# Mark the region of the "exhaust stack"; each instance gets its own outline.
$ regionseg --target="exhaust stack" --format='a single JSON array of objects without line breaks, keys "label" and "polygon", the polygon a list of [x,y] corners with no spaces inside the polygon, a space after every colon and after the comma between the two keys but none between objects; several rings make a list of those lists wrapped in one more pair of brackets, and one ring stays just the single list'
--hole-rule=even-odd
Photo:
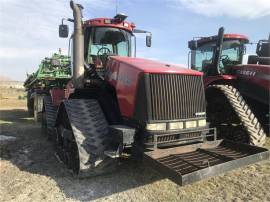
[{"label": "exhaust stack", "polygon": [[73,78],[74,88],[83,88],[84,86],[84,38],[82,26],[82,11],[83,7],[81,5],[77,4],[72,1],[70,1],[70,6],[73,11],[74,21],[74,26],[73,45]]},{"label": "exhaust stack", "polygon": [[213,63],[215,70],[214,74],[217,75],[215,74],[220,74],[219,68],[220,58],[220,57],[222,53],[223,42],[224,34],[224,27],[220,27],[218,33],[218,37],[216,45],[214,52],[214,58]]}]

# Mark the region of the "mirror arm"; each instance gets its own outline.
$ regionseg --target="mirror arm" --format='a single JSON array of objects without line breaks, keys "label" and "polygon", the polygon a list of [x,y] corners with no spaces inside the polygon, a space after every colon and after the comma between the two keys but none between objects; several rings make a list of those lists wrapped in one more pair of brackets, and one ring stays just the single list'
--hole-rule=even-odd
[{"label": "mirror arm", "polygon": [[70,22],[74,22],[74,19],[69,18],[65,19]]},{"label": "mirror arm", "polygon": [[64,20],[68,20],[66,18],[62,18],[62,22],[61,20],[63,26],[64,23]]},{"label": "mirror arm", "polygon": [[190,66],[190,61],[191,49],[188,53],[188,69],[192,68]]},{"label": "mirror arm", "polygon": [[151,37],[152,35],[153,34],[149,31],[137,29],[133,29],[133,33],[145,33],[150,35]]},{"label": "mirror arm", "polygon": [[134,57],[138,56],[137,55],[136,53],[137,51],[137,46],[136,35],[134,41],[135,39],[135,50]]},{"label": "mirror arm", "polygon": [[61,23],[62,21],[62,25],[63,25],[65,20],[70,22],[74,22],[74,19],[68,18],[62,18]]},{"label": "mirror arm", "polygon": [[[146,34],[146,45],[147,47],[151,47],[151,43],[152,33],[148,31],[144,30],[137,29],[133,29],[133,33],[142,33]],[[148,36],[150,39],[150,43],[148,46]]]}]

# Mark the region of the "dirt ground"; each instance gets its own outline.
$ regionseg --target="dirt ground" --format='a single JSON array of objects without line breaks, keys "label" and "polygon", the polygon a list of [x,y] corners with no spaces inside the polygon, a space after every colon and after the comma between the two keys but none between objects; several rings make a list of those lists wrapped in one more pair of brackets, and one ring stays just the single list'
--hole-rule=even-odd
[{"label": "dirt ground", "polygon": [[[93,200],[98,201],[261,201],[270,201],[270,161],[265,161],[229,172],[225,174],[205,180],[183,187],[177,185],[171,181],[162,177],[159,173],[145,166],[139,165],[131,161],[127,161],[122,164],[121,169],[117,172],[103,176],[81,180],[76,178],[55,158],[52,143],[48,141],[41,133],[40,124],[34,122],[32,118],[29,118],[25,107],[25,100],[16,100],[16,98],[0,99],[0,132],[5,135],[15,136],[18,140],[6,147],[2,147],[0,155],[1,159],[0,164],[0,201],[89,201]],[[266,147],[270,148],[270,139],[268,137]]]}]

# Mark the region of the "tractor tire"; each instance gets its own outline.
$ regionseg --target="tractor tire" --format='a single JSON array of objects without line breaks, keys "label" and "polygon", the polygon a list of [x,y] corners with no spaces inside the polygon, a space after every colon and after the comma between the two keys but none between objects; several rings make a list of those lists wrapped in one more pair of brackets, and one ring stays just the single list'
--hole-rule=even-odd
[{"label": "tractor tire", "polygon": [[31,99],[31,93],[29,90],[27,93],[27,107],[29,116],[32,116],[30,117],[34,116],[34,102],[32,97]]},{"label": "tractor tire", "polygon": [[[33,108],[30,108],[29,106],[28,110],[28,114],[31,118],[32,117],[34,116],[34,112]],[[30,100],[29,102],[31,102]]]},{"label": "tractor tire", "polygon": [[37,122],[41,122],[42,120],[42,112],[37,112],[36,108],[35,110],[34,108],[34,121]]},{"label": "tractor tire", "polygon": [[109,133],[108,124],[98,101],[91,99],[71,99],[63,102],[57,118],[57,154],[60,160],[66,164],[68,168],[72,170],[74,174],[80,178],[95,176],[114,171],[117,166],[115,159],[112,159],[104,155],[104,151],[111,149],[110,137]]},{"label": "tractor tire", "polygon": [[42,118],[43,101],[44,94],[43,96],[43,94],[39,94],[35,93],[33,97],[34,114],[34,121],[37,122],[41,122]]},{"label": "tractor tire", "polygon": [[[244,142],[257,146],[261,146],[265,143],[266,135],[258,120],[248,106],[243,98],[240,94],[238,90],[232,86],[228,85],[216,85],[212,85],[206,88],[207,108],[212,108],[207,116],[211,116],[211,112],[213,112],[219,107],[224,107],[223,114],[216,116],[211,120],[218,123],[219,119],[226,121],[231,118],[227,116],[232,112],[235,113],[240,120],[241,124],[245,131],[236,131],[242,136],[242,140],[245,139],[244,135],[248,136],[248,142]],[[223,106],[212,104],[211,103],[211,99],[215,99],[215,95],[212,94],[211,96],[207,95],[207,92],[211,92],[211,90],[215,90],[223,95],[223,100],[225,96],[226,101]],[[229,107],[226,107],[226,102],[228,103]],[[215,126],[219,129],[220,125]],[[241,141],[241,136],[240,139]]]},{"label": "tractor tire", "polygon": [[45,96],[43,99],[43,113],[42,111],[41,121],[42,133],[47,135],[48,139],[53,140],[51,139],[56,139],[55,126],[56,117],[57,111],[57,106],[56,108],[53,104],[50,96]]}]

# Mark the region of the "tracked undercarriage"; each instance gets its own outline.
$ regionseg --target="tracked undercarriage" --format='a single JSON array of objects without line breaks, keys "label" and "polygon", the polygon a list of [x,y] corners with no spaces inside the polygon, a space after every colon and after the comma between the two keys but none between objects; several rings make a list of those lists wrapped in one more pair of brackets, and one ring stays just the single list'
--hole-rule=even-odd
[{"label": "tracked undercarriage", "polygon": [[232,86],[228,85],[212,85],[206,88],[206,95],[208,106],[208,119],[212,126],[218,128],[218,133],[229,139],[235,140],[239,142],[247,143],[258,146],[262,146],[265,142],[266,135],[258,120],[249,107],[243,98],[237,90],[237,89]]},{"label": "tracked undercarriage", "polygon": [[69,99],[71,100],[64,101],[62,106],[60,106],[60,112],[56,122],[57,134],[57,150],[60,157],[73,171],[81,177],[99,175],[109,170],[113,172],[113,163],[114,159],[111,159],[104,155],[104,152],[112,147],[109,135],[108,124],[98,103],[96,100],[78,99]]}]

